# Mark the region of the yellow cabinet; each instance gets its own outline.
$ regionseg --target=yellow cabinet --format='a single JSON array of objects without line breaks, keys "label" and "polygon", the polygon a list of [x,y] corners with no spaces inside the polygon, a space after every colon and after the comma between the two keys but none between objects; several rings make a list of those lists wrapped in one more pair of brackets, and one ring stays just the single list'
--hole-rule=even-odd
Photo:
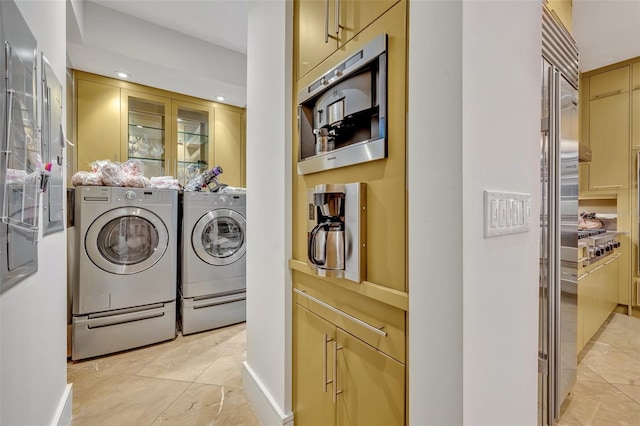
[{"label": "yellow cabinet", "polygon": [[333,383],[326,383],[333,378],[333,354],[331,342],[335,341],[336,333],[336,327],[332,324],[299,305],[294,304],[293,333],[293,360],[294,372],[293,377],[294,405],[295,425],[307,425],[330,426],[335,424],[336,417],[332,394],[333,390]]},{"label": "yellow cabinet", "polygon": [[616,308],[618,299],[618,286],[619,260],[620,254],[614,254],[612,259],[605,261],[606,283],[606,289],[607,287],[606,297],[603,303],[606,307],[606,311],[604,315],[606,319],[612,311]]},{"label": "yellow cabinet", "polygon": [[405,366],[310,311],[295,303],[294,308],[293,353],[294,369],[293,385],[295,421],[297,425],[400,425],[405,423]]},{"label": "yellow cabinet", "polygon": [[613,70],[593,75],[590,78],[590,88],[589,98],[590,100],[599,99],[627,92],[629,91],[629,66],[624,66]]},{"label": "yellow cabinet", "polygon": [[640,62],[633,64],[633,70],[631,90],[636,90],[640,89]]},{"label": "yellow cabinet", "polygon": [[[590,106],[589,128],[590,132],[590,147],[592,151],[592,159],[589,172],[589,190],[613,190],[629,188],[629,93],[622,93],[614,95],[592,100]],[[593,75],[591,81],[591,90],[593,94]]]},{"label": "yellow cabinet", "polygon": [[305,75],[379,17],[399,0],[298,0],[295,4],[296,25],[295,30],[295,53],[297,60],[297,78],[299,79]]},{"label": "yellow cabinet", "polygon": [[77,165],[77,170],[91,170],[91,163],[98,160],[122,161],[120,137],[121,122],[120,109],[120,88],[85,80],[78,80],[76,84],[76,105],[77,129],[76,133]]},{"label": "yellow cabinet", "polygon": [[172,100],[172,115],[175,119],[176,133],[175,148],[176,156],[173,162],[174,170],[172,174],[177,177],[180,184],[184,185],[190,180],[196,177],[206,170],[213,167],[212,151],[210,147],[210,131],[213,120],[213,108],[201,105],[183,101]]},{"label": "yellow cabinet", "polygon": [[401,425],[405,424],[405,367],[395,360],[342,330],[337,329],[337,344],[334,354],[337,358],[337,425],[368,425],[372,426]]},{"label": "yellow cabinet", "polygon": [[335,32],[336,20],[335,5],[338,5],[337,0],[300,0],[295,2],[296,26],[296,53],[298,68],[298,79],[305,75],[317,65],[337,50],[338,46]]},{"label": "yellow cabinet", "polygon": [[584,339],[584,315],[586,300],[588,295],[585,289],[589,273],[579,268],[578,273],[578,284],[577,307],[577,325],[576,329],[577,339],[577,353],[581,353],[580,352],[587,342]]},{"label": "yellow cabinet", "polygon": [[[224,163],[221,182],[233,186],[245,186],[245,130],[244,109],[178,94],[79,71],[74,71],[76,94],[76,125],[77,159],[76,170],[89,170],[91,161],[102,160],[123,162],[129,159],[137,159],[143,163],[145,176],[174,176],[183,185],[203,171],[212,167],[219,162]],[[214,110],[219,112],[214,125]]]},{"label": "yellow cabinet", "polygon": [[174,150],[171,141],[171,122],[167,118],[170,112],[171,99],[123,89],[121,93],[122,127],[122,140],[126,147],[124,160],[131,159],[139,160],[144,166],[144,175],[148,177],[155,176],[172,175],[172,155]]},{"label": "yellow cabinet", "polygon": [[588,343],[591,338],[596,332],[600,326],[598,322],[599,316],[597,311],[600,275],[600,269],[604,266],[597,264],[589,268],[589,274],[579,281],[578,296],[579,294],[579,315],[582,319],[582,331],[584,344]]},{"label": "yellow cabinet", "polygon": [[245,187],[245,170],[244,134],[244,114],[237,110],[233,110],[221,107],[215,107],[215,151],[214,156],[215,164],[220,165],[223,169],[223,174],[221,177],[221,181],[229,185],[237,187]]},{"label": "yellow cabinet", "polygon": [[599,329],[617,305],[618,293],[618,276],[621,253],[619,252],[607,257],[586,268],[580,277],[578,283],[578,351],[587,343]]}]

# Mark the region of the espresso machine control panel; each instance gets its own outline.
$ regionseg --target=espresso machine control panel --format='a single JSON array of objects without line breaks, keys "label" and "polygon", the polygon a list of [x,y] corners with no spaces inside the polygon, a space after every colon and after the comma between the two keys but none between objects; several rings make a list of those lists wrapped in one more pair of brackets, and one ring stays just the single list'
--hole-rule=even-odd
[{"label": "espresso machine control panel", "polygon": [[359,283],[365,279],[366,271],[366,184],[360,182],[344,184],[322,184],[308,190],[307,198],[308,206],[307,263],[317,275],[325,277],[344,278]]}]

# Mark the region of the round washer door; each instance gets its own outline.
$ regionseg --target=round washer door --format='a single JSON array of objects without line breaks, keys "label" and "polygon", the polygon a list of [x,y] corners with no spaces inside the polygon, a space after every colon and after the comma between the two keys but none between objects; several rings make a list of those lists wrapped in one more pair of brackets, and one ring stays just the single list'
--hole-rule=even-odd
[{"label": "round washer door", "polygon": [[85,237],[85,244],[87,255],[96,266],[108,272],[121,275],[133,274],[146,270],[159,261],[167,250],[169,239],[167,227],[159,217],[148,210],[132,207],[121,207],[107,212],[98,217],[90,226]]},{"label": "round washer door", "polygon": [[195,225],[192,235],[192,243],[194,250],[200,259],[212,265],[221,266],[228,265],[240,259],[246,253],[246,220],[241,214],[235,211],[227,209],[217,209],[205,214]]}]

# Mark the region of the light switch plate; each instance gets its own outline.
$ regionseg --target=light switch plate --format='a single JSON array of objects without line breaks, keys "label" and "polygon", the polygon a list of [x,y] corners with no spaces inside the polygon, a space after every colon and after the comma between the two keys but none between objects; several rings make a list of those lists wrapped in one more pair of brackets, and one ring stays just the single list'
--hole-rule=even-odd
[{"label": "light switch plate", "polygon": [[526,232],[530,231],[531,194],[527,193],[519,193],[490,191],[484,190],[484,237],[488,238],[518,233]]}]

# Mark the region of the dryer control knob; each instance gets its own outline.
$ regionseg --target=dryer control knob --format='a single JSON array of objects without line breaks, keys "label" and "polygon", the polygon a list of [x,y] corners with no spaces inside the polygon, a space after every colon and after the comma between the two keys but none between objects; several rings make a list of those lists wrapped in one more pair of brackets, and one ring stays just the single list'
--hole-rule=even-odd
[{"label": "dryer control knob", "polygon": [[227,203],[227,201],[228,201],[226,196],[220,196],[219,201],[222,203]]},{"label": "dryer control knob", "polygon": [[127,200],[132,200],[136,197],[136,193],[135,192],[130,190],[125,193],[124,196]]}]

